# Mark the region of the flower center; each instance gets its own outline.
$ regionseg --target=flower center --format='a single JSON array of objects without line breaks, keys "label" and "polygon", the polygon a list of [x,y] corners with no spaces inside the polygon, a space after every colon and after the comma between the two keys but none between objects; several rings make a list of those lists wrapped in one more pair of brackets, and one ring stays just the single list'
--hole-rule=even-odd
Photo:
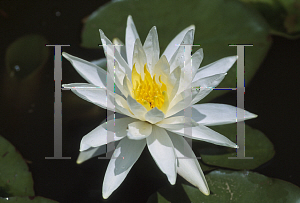
[{"label": "flower center", "polygon": [[147,110],[151,110],[151,109],[156,107],[164,112],[168,103],[167,88],[165,84],[161,81],[161,76],[159,76],[159,81],[161,85],[156,82],[156,74],[154,74],[153,79],[147,69],[146,63],[144,66],[144,79],[142,79],[141,75],[136,71],[135,64],[133,66],[132,72],[133,94],[136,101],[143,105]]}]

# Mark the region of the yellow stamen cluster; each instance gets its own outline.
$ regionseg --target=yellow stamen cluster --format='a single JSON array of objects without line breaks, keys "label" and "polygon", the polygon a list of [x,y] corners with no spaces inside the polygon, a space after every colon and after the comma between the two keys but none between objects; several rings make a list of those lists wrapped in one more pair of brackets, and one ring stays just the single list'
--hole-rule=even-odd
[{"label": "yellow stamen cluster", "polygon": [[133,94],[136,101],[143,105],[147,110],[150,110],[155,107],[164,111],[164,108],[168,102],[167,89],[166,85],[161,81],[161,76],[159,76],[159,81],[161,85],[156,83],[155,79],[156,75],[155,76],[154,74],[153,79],[147,69],[146,63],[144,66],[144,79],[142,79],[141,75],[136,71],[135,64],[133,66],[132,72]]}]

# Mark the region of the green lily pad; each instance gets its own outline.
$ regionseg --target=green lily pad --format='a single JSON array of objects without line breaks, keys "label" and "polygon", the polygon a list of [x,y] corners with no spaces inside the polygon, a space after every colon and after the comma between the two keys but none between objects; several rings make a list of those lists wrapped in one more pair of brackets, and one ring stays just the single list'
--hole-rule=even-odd
[{"label": "green lily pad", "polygon": [[271,33],[277,35],[285,37],[289,39],[296,39],[300,37],[300,0],[240,0],[247,3],[252,6],[260,12],[265,18],[272,28]]},{"label": "green lily pad", "polygon": [[[162,194],[168,201],[177,202],[176,199],[183,198],[180,196],[187,196],[182,203],[191,203],[189,202],[198,203],[202,202],[209,203],[217,203],[221,202],[240,203],[263,203],[270,202],[275,203],[279,202],[290,203],[300,202],[300,188],[292,184],[282,180],[267,177],[254,172],[244,171],[239,171],[217,170],[206,175],[206,179],[211,192],[210,196],[206,196],[193,186],[183,184],[174,188],[161,188],[158,192]],[[154,201],[149,201],[150,197],[147,203],[154,203]]]},{"label": "green lily pad", "polygon": [[6,67],[8,72],[11,76],[15,76],[20,79],[22,79],[27,76],[43,67],[47,60],[49,56],[49,48],[45,46],[47,44],[47,40],[43,37],[39,35],[28,35],[17,39],[7,48],[5,60]]},{"label": "green lily pad", "polygon": [[28,171],[28,167],[26,163],[19,152],[17,152],[14,146],[4,138],[0,135],[0,197],[23,196],[34,196],[33,181],[31,173]]},{"label": "green lily pad", "polygon": [[210,166],[206,164],[200,159],[199,161],[198,159],[201,168],[203,172],[206,172],[214,170],[218,167],[214,166]]},{"label": "green lily pad", "polygon": [[150,196],[147,202],[148,203],[155,203],[153,202],[157,203],[155,202],[160,203],[171,203],[165,199],[161,194],[157,192],[157,193],[154,194]]},{"label": "green lily pad", "polygon": [[[228,159],[228,157],[236,157],[236,149],[220,146],[202,142],[193,142],[193,149],[199,152],[201,156],[202,160],[205,164],[215,166],[233,169],[239,170],[248,169],[254,169],[270,160],[275,155],[274,146],[270,141],[262,132],[247,125],[245,125],[245,153],[246,157],[255,157],[252,159]],[[210,126],[210,128],[222,134],[231,140],[231,141],[236,142],[236,135],[237,131],[236,128],[236,124],[227,124],[229,125],[214,126]]]},{"label": "green lily pad", "polygon": [[23,203],[28,203],[26,202],[31,203],[57,203],[57,201],[52,200],[42,197],[37,196],[35,197],[18,197],[4,198],[0,198],[0,203],[12,203],[16,202]]},{"label": "green lily pad", "polygon": [[192,202],[221,202],[221,200],[231,202],[258,202],[256,203],[263,202],[261,203],[270,202],[286,202],[284,203],[293,202],[298,202],[300,199],[300,188],[292,184],[282,180],[270,178],[257,173],[247,171],[243,172],[235,172],[223,170],[217,170],[219,171],[214,171],[207,175],[206,178],[212,194],[208,196],[203,195],[198,189],[187,185],[182,185],[185,191]]},{"label": "green lily pad", "polygon": [[[127,0],[108,3],[96,11],[86,20],[82,34],[82,46],[88,48],[99,48],[97,44],[101,44],[98,28],[102,29],[106,35],[111,40],[116,37],[120,38],[124,42],[125,37],[126,23],[128,15],[132,15],[133,19],[142,42],[143,42],[152,26],[156,26],[158,31],[160,48],[162,53],[170,41],[182,30],[192,24],[196,26],[194,44],[200,44],[204,51],[204,59],[201,66],[206,65],[226,56],[236,55],[237,51],[236,47],[229,47],[228,44],[253,44],[253,47],[245,47],[245,77],[246,83],[248,83],[260,65],[271,45],[271,39],[269,36],[269,26],[261,15],[253,9],[251,9],[245,4],[238,1],[216,0],[204,1],[206,0],[198,0],[182,1],[178,0],[170,1],[165,0],[144,1]],[[219,87],[236,87],[236,66],[234,65]],[[201,101],[206,102],[225,93],[227,91],[214,91]],[[200,47],[195,47],[195,51]]]}]

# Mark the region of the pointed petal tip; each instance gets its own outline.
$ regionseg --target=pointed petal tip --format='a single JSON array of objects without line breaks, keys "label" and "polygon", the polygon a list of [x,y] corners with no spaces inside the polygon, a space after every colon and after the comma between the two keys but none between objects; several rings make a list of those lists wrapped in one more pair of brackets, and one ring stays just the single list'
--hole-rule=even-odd
[{"label": "pointed petal tip", "polygon": [[203,185],[200,185],[196,187],[200,190],[201,194],[202,193],[207,196],[211,195],[210,194],[210,190],[207,184]]},{"label": "pointed petal tip", "polygon": [[69,54],[65,52],[62,52],[62,56],[64,56],[67,60],[69,58]]},{"label": "pointed petal tip", "polygon": [[102,195],[103,199],[107,199],[109,196],[109,195],[102,193]]},{"label": "pointed petal tip", "polygon": [[169,182],[171,185],[175,185],[176,183],[176,178],[171,177],[167,177]]},{"label": "pointed petal tip", "polygon": [[130,21],[133,22],[132,16],[130,15],[128,15],[127,21],[127,25]]},{"label": "pointed petal tip", "polygon": [[175,185],[176,183],[176,175],[174,179],[174,177],[168,177],[168,181],[169,181],[171,185]]},{"label": "pointed petal tip", "polygon": [[81,164],[83,162],[81,161],[78,159],[77,158],[76,164]]},{"label": "pointed petal tip", "polygon": [[237,145],[233,148],[239,149],[239,146]]},{"label": "pointed petal tip", "polygon": [[210,190],[208,189],[209,190],[201,191],[204,195],[209,196],[210,194]]},{"label": "pointed petal tip", "polygon": [[[102,195],[103,199],[108,199],[108,198],[111,194],[113,192],[109,192],[107,189],[106,187],[106,189],[102,189]],[[105,185],[101,186],[104,187],[104,186]]]},{"label": "pointed petal tip", "polygon": [[189,26],[189,28],[195,30],[195,25],[193,24]]}]

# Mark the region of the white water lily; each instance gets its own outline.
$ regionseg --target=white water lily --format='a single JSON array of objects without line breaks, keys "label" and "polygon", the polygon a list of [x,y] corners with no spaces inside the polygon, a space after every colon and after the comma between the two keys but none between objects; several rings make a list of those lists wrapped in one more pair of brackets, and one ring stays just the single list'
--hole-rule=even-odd
[{"label": "white water lily", "polygon": [[[127,22],[125,46],[116,46],[116,51],[111,50],[113,44],[122,44],[119,39],[114,39],[112,43],[100,29],[100,35],[107,60],[108,73],[94,64],[63,52],[64,57],[69,60],[78,72],[88,83],[75,83],[63,85],[64,88],[69,88],[80,97],[103,108],[115,111],[127,117],[115,119],[114,140],[107,140],[107,123],[102,124],[83,137],[80,146],[80,153],[77,163],[81,163],[90,158],[105,152],[102,147],[110,142],[120,140],[112,155],[118,159],[111,159],[107,168],[103,182],[102,195],[106,199],[119,187],[142,152],[146,145],[157,165],[166,176],[171,184],[175,185],[177,173],[200,190],[206,195],[210,193],[209,188],[199,164],[192,150],[183,136],[237,149],[237,145],[224,136],[212,130],[206,126],[210,126],[233,123],[237,122],[236,114],[237,108],[229,105],[208,103],[204,104],[195,104],[213,90],[205,87],[216,87],[223,79],[236,60],[238,56],[230,56],[198,69],[203,58],[202,48],[196,51],[189,60],[184,61],[184,47],[178,44],[193,44],[195,26],[191,25],[178,34],[170,43],[160,58],[159,42],[156,27],[151,29],[143,45],[142,44],[131,16],[129,16]],[[116,88],[115,92],[106,89],[106,77],[115,78]],[[190,123],[186,123],[186,117],[182,114],[187,107],[192,107],[192,115]],[[193,88],[191,92],[191,102],[186,102],[187,97],[185,91],[188,87],[201,87],[200,91]],[[256,118],[255,114],[245,111],[245,119]],[[192,136],[186,135],[184,130],[186,126],[192,128]],[[114,98],[115,109],[110,109],[107,104],[108,100],[112,103]],[[189,67],[191,80],[187,79],[185,69]],[[190,157],[185,159],[176,157]]]}]

